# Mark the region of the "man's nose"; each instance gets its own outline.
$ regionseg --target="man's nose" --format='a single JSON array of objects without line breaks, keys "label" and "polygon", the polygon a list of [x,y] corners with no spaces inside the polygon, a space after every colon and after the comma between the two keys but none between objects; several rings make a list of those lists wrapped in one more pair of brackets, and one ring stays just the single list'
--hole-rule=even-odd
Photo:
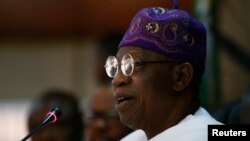
[{"label": "man's nose", "polygon": [[129,84],[131,80],[131,77],[129,76],[125,76],[122,72],[120,68],[119,68],[117,73],[114,77],[111,83],[113,83],[111,84],[115,87],[123,86]]}]

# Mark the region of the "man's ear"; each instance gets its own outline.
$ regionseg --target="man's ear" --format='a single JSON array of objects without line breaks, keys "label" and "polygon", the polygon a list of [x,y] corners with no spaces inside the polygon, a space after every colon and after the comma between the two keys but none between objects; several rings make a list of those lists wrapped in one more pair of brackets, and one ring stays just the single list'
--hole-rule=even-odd
[{"label": "man's ear", "polygon": [[182,64],[175,65],[174,72],[174,82],[173,89],[177,91],[180,91],[187,87],[191,80],[193,76],[193,66],[189,63],[180,63]]}]

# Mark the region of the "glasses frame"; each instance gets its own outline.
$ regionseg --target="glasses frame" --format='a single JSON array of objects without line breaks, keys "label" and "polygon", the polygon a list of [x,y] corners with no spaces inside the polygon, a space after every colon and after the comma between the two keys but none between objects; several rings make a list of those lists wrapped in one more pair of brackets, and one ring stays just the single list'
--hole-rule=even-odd
[{"label": "glasses frame", "polygon": [[[131,57],[129,58],[132,58],[133,63],[132,67],[133,67],[132,71],[128,74],[125,74],[123,70],[121,68],[123,75],[128,76],[132,76],[133,72],[134,72],[134,68],[139,65],[148,64],[148,63],[150,64],[165,63],[181,63],[180,61],[172,60],[163,60],[147,61],[142,61],[144,60],[138,61],[134,61],[134,59],[132,55],[130,54],[127,54],[123,55],[121,62],[123,62],[124,58],[127,55]],[[110,76],[107,71],[107,67],[110,67],[106,65],[108,60],[108,58],[113,57],[111,58],[115,58],[117,62],[118,62],[118,59],[114,56],[109,56],[106,61],[106,64],[104,65],[106,73],[110,78],[114,78],[117,74],[122,65],[127,65],[123,63],[124,64],[120,64],[118,63],[117,66],[116,71],[114,76]]]}]

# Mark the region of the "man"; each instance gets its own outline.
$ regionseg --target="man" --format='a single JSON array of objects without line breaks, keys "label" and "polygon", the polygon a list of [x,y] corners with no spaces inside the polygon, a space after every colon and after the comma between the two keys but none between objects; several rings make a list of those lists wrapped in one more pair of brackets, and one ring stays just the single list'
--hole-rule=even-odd
[{"label": "man", "polygon": [[112,56],[108,57],[105,67],[109,77],[113,78],[112,82],[115,102],[115,107],[120,117],[121,122],[132,129],[142,129],[146,134],[148,140],[153,141],[178,141],[182,140],[189,141],[196,141],[207,140],[207,132],[208,124],[221,124],[211,117],[206,110],[199,105],[199,86],[201,82],[201,77],[205,69],[206,47],[206,31],[203,25],[192,17],[186,11],[175,9],[166,9],[159,7],[151,7],[143,9],[136,14],[131,23],[129,28],[120,43],[116,57]]},{"label": "man", "polygon": [[250,111],[250,87],[248,87],[246,91],[241,100],[240,109],[240,118],[241,124],[250,124],[250,113],[249,115]]},{"label": "man", "polygon": [[83,123],[81,112],[79,108],[78,102],[76,98],[74,97],[72,92],[64,91],[66,90],[56,89],[51,89],[44,92],[38,97],[34,100],[30,108],[29,114],[28,117],[28,127],[29,131],[33,130],[36,127],[43,121],[47,113],[51,108],[56,107],[60,107],[61,111],[62,111],[62,115],[58,120],[56,123],[44,127],[33,135],[32,136],[32,141],[82,141]]},{"label": "man", "polygon": [[85,141],[117,141],[119,140],[132,131],[132,130],[121,124],[118,117],[117,113],[114,108],[114,102],[111,89],[109,85],[101,85],[103,86],[98,86],[95,90],[93,94],[88,97],[84,107],[85,123],[84,131]]}]

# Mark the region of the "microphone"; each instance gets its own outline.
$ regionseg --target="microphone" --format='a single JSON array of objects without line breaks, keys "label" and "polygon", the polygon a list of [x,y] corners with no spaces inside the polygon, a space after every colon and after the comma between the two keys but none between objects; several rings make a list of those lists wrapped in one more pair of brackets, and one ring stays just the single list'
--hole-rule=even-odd
[{"label": "microphone", "polygon": [[27,135],[20,141],[25,141],[30,137],[37,131],[43,127],[45,125],[49,123],[53,123],[51,124],[55,123],[62,114],[62,113],[59,107],[55,107],[51,109],[47,114],[43,121],[36,127]]}]

